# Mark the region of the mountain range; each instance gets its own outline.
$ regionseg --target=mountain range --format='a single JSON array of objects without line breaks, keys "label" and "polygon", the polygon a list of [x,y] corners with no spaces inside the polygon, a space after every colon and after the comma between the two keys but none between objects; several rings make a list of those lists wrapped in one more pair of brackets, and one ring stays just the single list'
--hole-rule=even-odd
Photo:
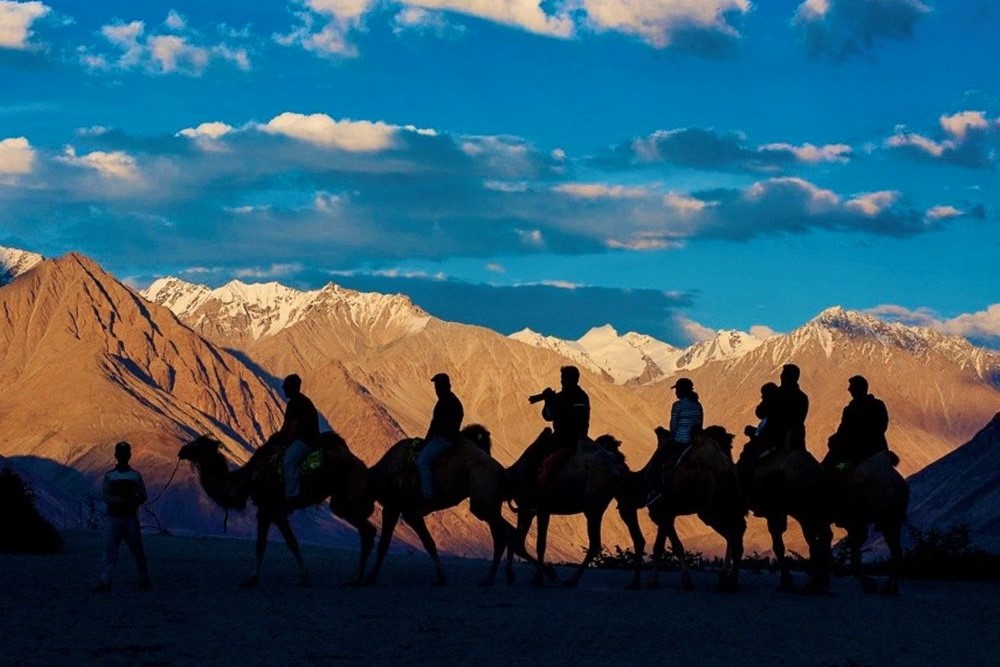
[{"label": "mountain range", "polygon": [[[620,336],[609,326],[597,327],[577,341],[563,341],[525,331],[507,337],[485,328],[441,321],[402,296],[355,292],[333,284],[309,292],[272,283],[252,285],[236,282],[214,289],[173,278],[160,278],[139,295],[79,254],[22,264],[9,249],[0,256],[16,277],[0,290],[5,325],[0,342],[0,428],[18,435],[0,444],[0,453],[23,468],[26,457],[36,457],[35,469],[52,468],[52,473],[33,480],[76,498],[110,462],[110,443],[123,438],[144,444],[135,463],[161,485],[174,466],[178,444],[195,433],[211,431],[225,440],[227,455],[235,466],[280,423],[282,404],[274,389],[284,375],[295,372],[323,415],[366,463],[371,464],[398,438],[424,433],[435,400],[430,376],[447,371],[466,409],[466,421],[485,423],[494,436],[494,457],[508,466],[545,425],[527,396],[558,382],[560,365],[578,363],[593,406],[592,433],[614,432],[633,468],[644,464],[655,444],[654,426],[667,420],[675,377],[691,376],[705,406],[706,420],[739,434],[752,417],[762,383],[776,379],[784,362],[802,367],[801,385],[811,398],[807,446],[820,457],[848,399],[847,378],[857,372],[868,376],[873,392],[887,402],[892,419],[889,438],[906,475],[924,468],[968,440],[1000,410],[1000,355],[933,331],[882,322],[873,316],[832,307],[792,332],[763,339],[738,332],[721,332],[714,339],[682,350],[635,332]],[[194,531],[217,529],[221,516],[195,488],[192,475],[184,470],[170,489],[164,523]],[[442,548],[457,554],[483,554],[488,535],[463,509],[435,514],[429,523]],[[560,518],[552,522],[550,549],[557,558],[578,559],[585,540],[582,522]],[[720,544],[696,519],[683,519],[678,525],[690,547],[715,554]],[[625,529],[611,511],[606,522],[604,544],[628,544]],[[765,552],[770,542],[760,521],[752,521],[746,548]],[[316,519],[317,534],[341,536],[341,529]],[[76,480],[73,494],[59,475]]]}]

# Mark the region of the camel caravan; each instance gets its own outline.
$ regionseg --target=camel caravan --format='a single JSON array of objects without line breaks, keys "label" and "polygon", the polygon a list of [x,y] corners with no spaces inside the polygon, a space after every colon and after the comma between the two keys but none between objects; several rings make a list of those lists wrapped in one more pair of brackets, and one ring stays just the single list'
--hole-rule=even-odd
[{"label": "camel caravan", "polygon": [[[644,509],[656,529],[648,587],[657,587],[667,539],[680,564],[681,587],[693,588],[683,545],[675,527],[676,517],[694,514],[726,543],[718,587],[726,591],[737,590],[748,514],[766,520],[783,590],[794,590],[783,540],[790,516],[799,524],[809,548],[809,578],[804,592],[821,593],[830,589],[833,524],[846,529],[852,568],[867,593],[880,590],[874,580],[862,574],[861,551],[872,525],[882,533],[890,553],[890,573],[880,592],[897,595],[901,531],[907,512],[908,488],[884,439],[889,417],[883,403],[868,392],[867,380],[857,375],[849,380],[850,403],[844,408],[841,424],[829,441],[829,453],[821,463],[805,449],[805,422],[809,400],[798,386],[799,369],[790,363],[782,369],[781,383],[762,386],[756,424],[743,430],[748,439],[738,460],[733,457],[733,435],[720,426],[703,426],[703,411],[691,379],[677,379],[669,427],[654,429],[656,448],[644,467],[631,471],[614,435],[589,436],[590,404],[575,366],[561,368],[561,390],[547,389],[528,401],[543,404],[542,417],[551,423],[509,468],[492,458],[489,430],[478,424],[461,427],[465,412],[445,373],[432,377],[438,399],[425,438],[406,438],[392,445],[375,465],[367,467],[336,432],[320,432],[317,410],[302,391],[299,376],[289,375],[282,386],[288,402],[282,427],[237,470],[229,470],[218,440],[204,435],[181,447],[178,457],[192,464],[207,495],[223,509],[243,510],[251,499],[258,510],[255,569],[242,585],[257,586],[271,524],[276,525],[300,568],[300,585],[308,585],[310,579],[288,516],[294,511],[328,501],[332,513],[357,529],[361,546],[354,585],[375,584],[400,517],[414,530],[434,564],[436,585],[445,585],[446,576],[424,517],[469,500],[471,513],[489,527],[493,543],[492,558],[483,585],[493,585],[504,555],[506,582],[515,582],[514,555],[533,565],[535,586],[557,579],[554,568],[544,560],[551,516],[582,514],[586,520],[588,545],[585,556],[563,585],[575,586],[601,551],[601,525],[612,500],[631,537],[634,557],[629,589],[641,588],[646,542],[637,517]],[[370,520],[377,502],[382,508],[382,532],[375,546],[376,528]],[[534,555],[524,546],[530,527],[537,520]],[[505,504],[516,516],[516,526],[503,517]],[[375,549],[375,561],[368,570],[368,560]]]}]

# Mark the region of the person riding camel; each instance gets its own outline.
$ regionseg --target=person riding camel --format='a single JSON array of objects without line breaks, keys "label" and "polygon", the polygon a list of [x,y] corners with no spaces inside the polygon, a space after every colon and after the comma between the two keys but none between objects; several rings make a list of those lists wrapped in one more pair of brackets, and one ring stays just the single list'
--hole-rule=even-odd
[{"label": "person riding camel", "polygon": [[282,389],[288,399],[283,424],[276,435],[278,442],[286,447],[283,462],[283,470],[286,499],[290,510],[298,502],[300,494],[301,465],[310,452],[314,449],[320,430],[318,413],[313,403],[301,390],[302,380],[297,374],[290,374],[283,380]]},{"label": "person riding camel", "polygon": [[452,391],[450,377],[444,373],[438,373],[431,378],[438,399],[433,411],[432,419],[425,437],[425,442],[416,460],[422,495],[426,501],[433,498],[433,464],[439,457],[458,443],[464,412],[462,403]]},{"label": "person riding camel", "polygon": [[841,421],[836,432],[828,440],[829,451],[822,463],[827,471],[843,472],[880,452],[888,451],[888,444],[885,435],[888,427],[889,417],[885,403],[869,393],[868,381],[862,376],[856,375],[848,380],[848,390],[852,399],[843,410]]},{"label": "person riding camel", "polygon": [[560,370],[561,390],[556,392],[549,388],[529,398],[530,402],[544,401],[542,415],[545,420],[552,422],[553,433],[549,443],[548,454],[542,462],[538,477],[539,485],[544,487],[554,472],[572,456],[579,441],[587,438],[590,420],[590,403],[588,394],[579,386],[580,372],[576,366],[563,366]]},{"label": "person riding camel", "polygon": [[799,386],[800,368],[794,364],[785,364],[782,369],[780,377],[780,384],[776,412],[784,432],[774,433],[777,437],[782,438],[787,437],[787,443],[790,448],[804,450],[806,446],[805,422],[807,417],[809,406],[809,399]]},{"label": "person riding camel", "polygon": [[753,467],[757,460],[766,452],[781,443],[787,430],[787,426],[781,422],[782,414],[777,403],[781,400],[779,386],[771,381],[760,387],[761,400],[755,410],[755,415],[759,421],[757,426],[747,425],[744,429],[744,433],[749,439],[743,450],[737,463],[737,471],[745,487],[752,473]]},{"label": "person riding camel", "polygon": [[702,431],[704,418],[703,408],[695,391],[693,382],[690,378],[682,377],[677,380],[673,386],[677,400],[672,404],[669,429],[670,439],[653,454],[658,460],[650,469],[653,477],[647,481],[651,489],[646,504],[651,504],[661,495],[665,478],[669,476],[682,454],[691,444],[695,436]]}]

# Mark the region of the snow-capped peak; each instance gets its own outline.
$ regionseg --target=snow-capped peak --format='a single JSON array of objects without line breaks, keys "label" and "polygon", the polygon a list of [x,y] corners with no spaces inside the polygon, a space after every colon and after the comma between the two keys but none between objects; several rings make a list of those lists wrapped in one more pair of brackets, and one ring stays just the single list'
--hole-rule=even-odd
[{"label": "snow-capped peak", "polygon": [[0,246],[0,285],[6,284],[15,278],[33,267],[40,262],[44,260],[43,256],[36,253],[8,247]]},{"label": "snow-capped peak", "polygon": [[275,334],[317,312],[344,316],[356,325],[364,327],[378,323],[382,326],[392,326],[403,333],[420,331],[430,319],[429,315],[417,307],[406,296],[356,292],[331,283],[318,290],[300,291],[275,282],[248,284],[236,279],[214,290],[172,277],[157,280],[141,293],[147,299],[170,308],[180,319],[197,326],[209,318],[223,328],[244,329],[255,339]]}]

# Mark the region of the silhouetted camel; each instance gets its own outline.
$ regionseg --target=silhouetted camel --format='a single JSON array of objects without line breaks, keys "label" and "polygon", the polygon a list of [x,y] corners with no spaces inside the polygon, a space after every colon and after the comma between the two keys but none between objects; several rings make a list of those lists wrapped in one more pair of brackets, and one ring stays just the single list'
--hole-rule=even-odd
[{"label": "silhouetted camel", "polygon": [[[669,537],[673,553],[680,562],[682,587],[687,591],[693,588],[683,545],[674,525],[678,516],[694,514],[726,540],[726,552],[719,582],[721,590],[735,590],[738,583],[738,573],[743,551],[743,536],[747,527],[738,476],[730,454],[733,435],[720,426],[710,426],[694,437],[691,447],[679,460],[664,481],[660,494],[648,507],[650,519],[658,526],[653,548],[653,571],[649,587],[658,587],[660,565],[665,549],[665,541]],[[653,479],[662,475],[662,470],[651,469],[662,465],[662,458],[654,454],[644,468],[629,475],[629,503],[619,504],[619,513],[634,513],[645,504]],[[668,445],[670,433],[662,427],[656,427],[657,451]]]},{"label": "silhouetted camel", "polygon": [[845,473],[831,475],[831,488],[833,496],[833,518],[835,523],[848,531],[847,540],[850,548],[852,570],[859,578],[865,591],[870,593],[878,590],[876,582],[862,573],[861,549],[868,535],[869,526],[873,525],[881,532],[890,551],[890,569],[888,579],[880,591],[885,595],[898,595],[898,576],[902,556],[901,537],[902,526],[906,519],[909,497],[909,488],[905,480],[895,468],[898,459],[892,453],[885,451],[872,456]]},{"label": "silhouetted camel", "polygon": [[787,438],[752,464],[750,475],[744,479],[743,495],[746,505],[757,516],[765,518],[772,541],[772,549],[780,571],[780,590],[791,591],[795,588],[788,566],[783,538],[789,515],[798,522],[809,549],[811,577],[807,585],[807,591],[818,592],[829,588],[830,556],[832,539],[829,510],[829,496],[826,474],[816,459],[805,449],[789,447]]},{"label": "silhouetted camel", "polygon": [[503,552],[514,529],[502,516],[503,467],[490,456],[490,432],[484,427],[475,423],[462,429],[460,441],[442,455],[433,466],[435,496],[429,502],[421,496],[414,463],[415,457],[412,439],[404,439],[393,445],[369,471],[369,487],[382,507],[382,532],[379,539],[375,562],[364,582],[371,584],[375,582],[400,516],[415,531],[434,563],[437,578],[436,585],[444,585],[446,580],[435,543],[427,528],[424,517],[432,512],[453,507],[469,497],[472,514],[489,525],[493,540],[493,561],[483,585],[493,584]]},{"label": "silhouetted camel", "polygon": [[[256,556],[254,573],[243,582],[243,587],[252,587],[258,583],[269,530],[272,523],[278,527],[300,570],[300,585],[308,585],[308,576],[298,543],[289,522],[283,479],[280,473],[281,453],[273,438],[255,451],[245,466],[231,471],[219,449],[221,442],[207,435],[198,438],[180,448],[179,458],[193,463],[197,470],[201,485],[212,500],[225,509],[243,510],[249,497],[257,507]],[[368,520],[374,509],[374,502],[366,487],[366,469],[364,463],[350,452],[344,440],[334,432],[326,432],[319,435],[321,447],[325,453],[322,466],[302,476],[300,502],[294,509],[299,509],[317,504],[329,498],[330,511],[358,529],[361,547],[358,570],[354,583],[361,583],[367,560],[373,547],[376,530]]]},{"label": "silhouetted camel", "polygon": [[[537,513],[536,559],[526,558],[537,566],[533,583],[541,586],[545,577],[554,578],[554,571],[545,564],[544,558],[549,520],[552,515],[584,514],[587,524],[588,546],[584,559],[565,584],[570,587],[577,584],[587,567],[601,551],[601,523],[605,512],[612,499],[623,500],[629,471],[622,454],[616,450],[617,441],[611,436],[602,436],[596,441],[589,439],[579,442],[573,454],[548,480],[539,493],[532,477],[539,474],[534,450],[543,440],[552,437],[552,429],[546,428],[513,465],[506,470],[507,496],[514,504],[517,514],[517,532],[514,543],[521,549],[532,522]],[[639,554],[644,547],[644,539],[634,513],[630,516],[626,513],[623,518],[633,540],[635,553]],[[508,550],[507,567],[508,582],[514,581],[513,550]],[[638,579],[642,558],[638,555],[632,587]]]}]

